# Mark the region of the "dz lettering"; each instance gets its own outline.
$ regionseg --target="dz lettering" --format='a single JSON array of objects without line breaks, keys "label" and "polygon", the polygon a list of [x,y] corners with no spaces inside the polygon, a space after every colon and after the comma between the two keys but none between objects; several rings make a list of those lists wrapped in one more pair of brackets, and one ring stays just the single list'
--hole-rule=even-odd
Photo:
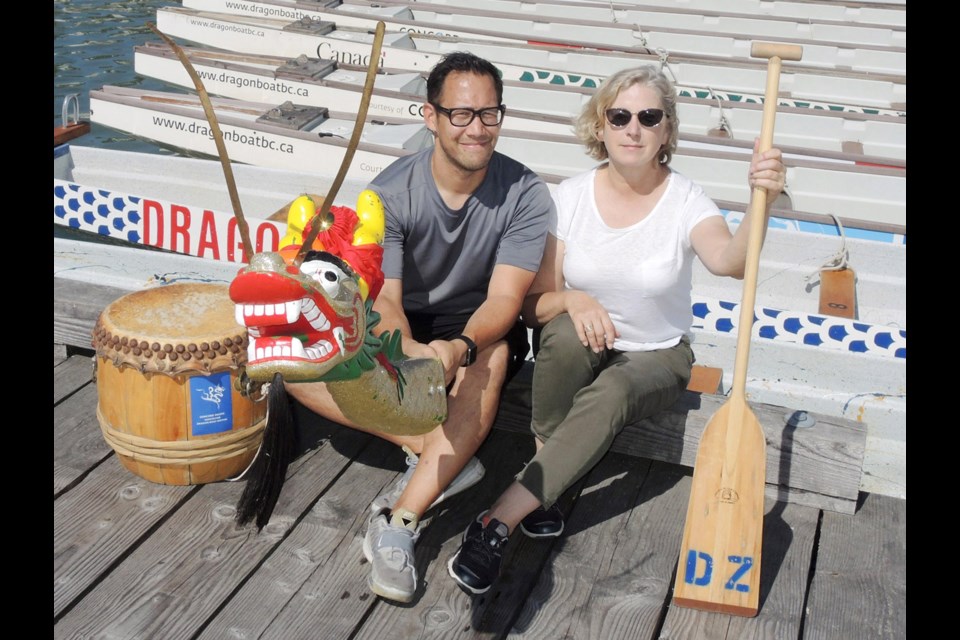
[{"label": "dz lettering", "polygon": [[[709,554],[691,549],[688,552],[684,576],[685,583],[700,586],[709,585],[712,579],[713,569],[713,559]],[[751,557],[732,555],[728,557],[728,562],[736,567],[724,585],[725,589],[741,592],[749,592],[749,585],[740,582],[753,565],[753,561]],[[698,576],[698,564],[702,569],[702,573]]]}]

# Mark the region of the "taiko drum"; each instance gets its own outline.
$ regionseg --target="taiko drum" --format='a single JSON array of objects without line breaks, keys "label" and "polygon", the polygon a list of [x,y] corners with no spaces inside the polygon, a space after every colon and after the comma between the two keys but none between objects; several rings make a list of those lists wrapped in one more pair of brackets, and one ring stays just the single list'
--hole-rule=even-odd
[{"label": "taiko drum", "polygon": [[105,307],[94,328],[93,345],[96,351],[97,415],[104,436],[124,466],[132,472],[152,482],[176,485],[202,484],[228,479],[243,473],[258,452],[266,420],[266,403],[253,400],[240,386],[248,340],[245,328],[235,323],[234,307],[225,284],[188,283],[175,284],[129,293]]}]

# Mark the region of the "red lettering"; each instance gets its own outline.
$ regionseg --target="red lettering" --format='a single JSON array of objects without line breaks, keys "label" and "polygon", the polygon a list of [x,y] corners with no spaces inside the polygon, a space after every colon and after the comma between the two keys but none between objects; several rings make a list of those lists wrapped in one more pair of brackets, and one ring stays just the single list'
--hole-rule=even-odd
[{"label": "red lettering", "polygon": [[203,257],[207,249],[212,250],[212,258],[216,260],[220,259],[215,217],[212,211],[208,210],[204,210],[201,225],[200,236],[197,249],[197,257]]},{"label": "red lettering", "polygon": [[[263,223],[257,228],[256,252],[277,252],[280,238],[279,229],[273,223]],[[268,233],[270,237],[267,238]]]},{"label": "red lettering", "polygon": [[[180,205],[171,205],[171,219],[170,250],[185,253],[189,253],[189,227],[191,214],[188,207]],[[178,243],[177,241],[178,235],[183,243],[183,249],[178,249]]]},{"label": "red lettering", "polygon": [[237,220],[235,216],[229,219],[227,229],[227,262],[238,262],[235,251],[239,249],[242,256],[242,242],[238,239],[237,232]]},{"label": "red lettering", "polygon": [[[152,200],[142,199],[142,211],[143,219],[142,223],[143,233],[142,243],[162,248],[163,233],[164,231],[164,214],[162,205],[158,202]],[[152,235],[154,219],[156,223],[156,234]]]}]

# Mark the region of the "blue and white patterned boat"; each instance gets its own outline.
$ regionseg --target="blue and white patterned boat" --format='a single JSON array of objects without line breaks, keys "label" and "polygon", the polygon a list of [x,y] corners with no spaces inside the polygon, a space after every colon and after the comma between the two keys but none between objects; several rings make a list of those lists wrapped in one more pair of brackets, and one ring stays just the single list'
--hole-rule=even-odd
[{"label": "blue and white patterned boat", "polygon": [[[817,414],[840,416],[866,423],[868,431],[862,490],[906,498],[905,436],[906,428],[906,235],[878,232],[859,238],[830,225],[799,225],[796,220],[772,219],[761,258],[747,391],[750,400]],[[242,258],[221,163],[211,160],[107,150],[71,144],[54,149],[54,278],[105,284],[129,291],[177,281],[231,281]],[[236,164],[234,170],[242,207],[258,250],[271,250],[285,231],[285,222],[269,218],[304,191],[322,194],[332,181],[330,176]],[[741,295],[740,282],[714,277],[697,264],[694,283],[694,347],[699,363],[724,369],[723,391],[731,384]],[[818,314],[820,268],[841,252],[857,275],[857,319]],[[335,202],[351,207],[366,181],[347,180]],[[729,225],[735,226],[743,212],[725,211]]]}]

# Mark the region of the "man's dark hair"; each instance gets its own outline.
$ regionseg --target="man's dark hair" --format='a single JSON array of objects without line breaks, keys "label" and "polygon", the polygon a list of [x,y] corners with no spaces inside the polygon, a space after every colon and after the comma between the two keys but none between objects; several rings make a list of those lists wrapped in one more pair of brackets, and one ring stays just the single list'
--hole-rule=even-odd
[{"label": "man's dark hair", "polygon": [[481,75],[489,75],[494,82],[498,106],[502,101],[503,85],[499,70],[492,63],[473,54],[466,52],[453,52],[443,57],[432,70],[427,80],[427,101],[436,105],[442,90],[446,77],[452,72],[466,72]]}]

